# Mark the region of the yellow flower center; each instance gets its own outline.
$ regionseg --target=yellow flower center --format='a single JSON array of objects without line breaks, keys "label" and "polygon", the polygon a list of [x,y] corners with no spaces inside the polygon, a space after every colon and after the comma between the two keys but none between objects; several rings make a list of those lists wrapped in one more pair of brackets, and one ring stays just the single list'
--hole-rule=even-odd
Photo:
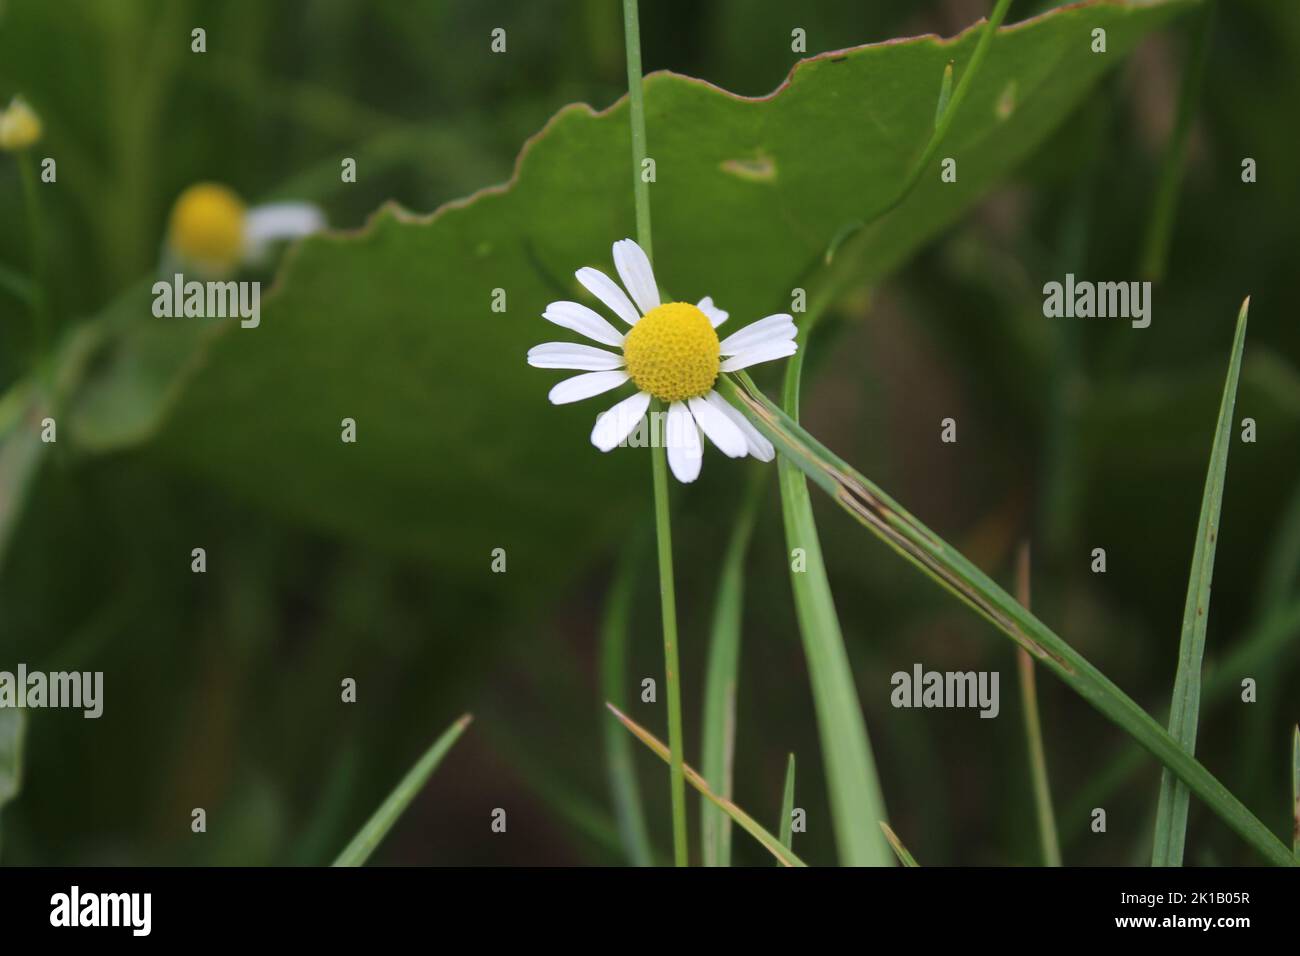
[{"label": "yellow flower center", "polygon": [[201,183],[187,188],[176,201],[171,214],[169,233],[172,249],[183,258],[218,271],[230,271],[237,265],[243,248],[245,207],[237,195],[227,187],[211,183]]},{"label": "yellow flower center", "polygon": [[679,401],[707,394],[717,377],[720,365],[720,347],[718,337],[706,315],[696,307],[687,303],[677,302],[658,306],[642,317],[625,337],[623,348],[628,372],[638,388],[665,402]]},{"label": "yellow flower center", "polygon": [[20,151],[33,145],[40,139],[42,132],[42,124],[39,117],[21,97],[15,96],[8,107],[0,112],[0,149],[8,151]]}]

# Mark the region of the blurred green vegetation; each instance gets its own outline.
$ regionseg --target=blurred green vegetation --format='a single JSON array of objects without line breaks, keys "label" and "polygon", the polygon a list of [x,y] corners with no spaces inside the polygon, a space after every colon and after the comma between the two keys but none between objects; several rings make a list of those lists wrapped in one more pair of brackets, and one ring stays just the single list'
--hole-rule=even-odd
[{"label": "blurred green vegetation", "polygon": [[[1107,78],[1008,182],[871,294],[843,301],[813,345],[802,418],[807,426],[983,567],[1009,583],[1016,544],[1033,539],[1034,610],[1163,722],[1200,496],[1237,304],[1252,295],[1251,324],[1236,415],[1257,419],[1259,441],[1234,447],[1229,464],[1207,646],[1209,670],[1300,597],[1300,331],[1294,320],[1298,134],[1287,109],[1300,93],[1300,7],[1268,0],[1241,0],[1218,11],[1164,283],[1157,287],[1153,325],[1138,335],[1118,321],[1045,322],[1040,287],[1052,278],[1135,279],[1189,34],[1181,22],[1153,37]],[[0,667],[105,670],[106,714],[96,722],[56,710],[29,713],[22,792],[2,818],[4,863],[329,863],[439,731],[466,710],[477,718],[374,858],[374,862],[481,864],[622,862],[605,776],[598,640],[600,615],[621,539],[635,533],[649,506],[649,468],[618,494],[632,503],[593,561],[557,561],[545,591],[445,576],[436,557],[413,557],[311,528],[181,469],[151,444],[102,457],[58,444],[39,473],[0,567]],[[44,193],[54,315],[66,336],[153,273],[171,200],[193,181],[222,180],[251,201],[290,197],[320,202],[334,227],[357,228],[387,199],[420,213],[508,177],[521,143],[568,101],[608,106],[625,88],[616,2],[194,2],[10,0],[0,5],[0,103],[21,92],[42,115],[61,188]],[[1030,780],[1012,689],[1014,654],[982,623],[816,498],[822,541],[895,831],[927,863],[1027,863],[1038,859]],[[788,752],[799,755],[798,794],[811,825],[794,846],[809,863],[832,861],[833,843],[807,678],[795,624],[775,489],[769,486],[750,551],[740,669],[735,799],[760,821],[779,812]],[[643,5],[645,69],[671,68],[749,96],[770,92],[791,68],[790,29],[804,27],[810,53],[931,31],[952,35],[984,11],[981,3],[680,0]],[[1123,735],[1048,676],[1038,683],[1045,741],[1067,864],[1145,861],[1159,773],[1153,761],[1105,798],[1110,832],[1095,836],[1077,799],[1127,747]],[[1300,634],[1252,667],[1260,702],[1245,706],[1234,691],[1204,704],[1197,754],[1263,820],[1283,833],[1289,819],[1288,744],[1300,697]],[[705,647],[718,569],[743,472],[714,455],[698,488],[674,491],[688,761],[698,765]],[[889,675],[920,660],[930,669],[1000,669],[1002,718],[889,708]],[[656,584],[648,561],[633,592],[629,681],[661,671]],[[15,164],[0,157],[0,265],[22,273],[31,257]],[[33,343],[24,306],[0,288],[0,393],[29,373]],[[1255,863],[1238,841],[1193,801],[1188,862]],[[651,835],[662,854],[668,849],[667,769],[636,752]],[[662,715],[632,692],[629,715],[659,733]],[[741,833],[732,848],[738,864],[771,860]],[[509,29],[509,57],[482,56],[494,26]],[[339,156],[358,157],[359,183],[338,183]],[[959,419],[957,446],[937,442],[940,418]],[[208,54],[188,54],[191,27],[208,30]],[[508,836],[488,832],[493,807],[509,810]],[[207,547],[208,574],[189,573],[190,548]],[[190,808],[208,809],[208,834],[190,834]],[[1091,548],[1107,548],[1107,574],[1088,573]],[[594,453],[579,436],[568,450],[577,469]],[[339,703],[342,678],[358,680],[358,704]],[[1259,183],[1240,182],[1245,156],[1258,160]],[[501,373],[521,380],[530,371],[503,355]],[[1052,5],[1015,3],[1012,20]],[[469,449],[446,448],[448,468]]]}]

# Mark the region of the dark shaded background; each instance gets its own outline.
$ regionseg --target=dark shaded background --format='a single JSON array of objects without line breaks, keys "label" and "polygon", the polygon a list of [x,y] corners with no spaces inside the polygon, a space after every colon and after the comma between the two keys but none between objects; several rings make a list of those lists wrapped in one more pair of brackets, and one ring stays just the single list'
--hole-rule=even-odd
[{"label": "dark shaded background", "polygon": [[[1034,610],[1161,720],[1171,687],[1192,539],[1237,304],[1254,298],[1237,416],[1257,419],[1260,441],[1231,447],[1208,641],[1208,671],[1279,609],[1260,597],[1272,567],[1292,608],[1300,596],[1296,525],[1300,404],[1294,103],[1300,98],[1300,7],[1252,0],[1218,11],[1166,278],[1157,292],[1153,327],[1138,335],[1116,322],[1049,323],[1041,317],[1041,283],[1063,276],[1134,279],[1185,58],[1187,23],[1153,38],[1099,87],[1023,170],[883,287],[841,304],[808,384],[804,423],[980,565],[1007,583],[1017,542],[1034,541]],[[447,592],[423,564],[294,526],[163,468],[148,449],[97,459],[57,455],[42,472],[0,577],[0,665],[106,670],[107,715],[97,722],[50,710],[31,715],[25,792],[4,813],[4,863],[328,863],[431,739],[464,710],[477,720],[374,859],[390,863],[509,864],[621,862],[605,779],[596,632],[619,540],[600,567],[572,567],[571,584],[542,603],[512,604],[507,594]],[[125,2],[13,0],[0,6],[0,101],[20,91],[40,110],[66,186],[45,209],[59,275],[54,307],[66,326],[95,313],[155,265],[170,202],[193,181],[220,179],[251,199],[310,198],[348,228],[389,198],[420,212],[507,177],[520,143],[570,100],[605,106],[626,90],[619,9],[615,2]],[[828,566],[894,825],[922,863],[1033,863],[1038,851],[1010,644],[817,498]],[[737,802],[775,825],[787,751],[799,755],[798,800],[810,820],[795,849],[811,863],[835,859],[811,700],[790,598],[774,479],[751,552],[739,703]],[[985,2],[654,2],[642,3],[645,69],[673,68],[746,95],[768,93],[791,68],[790,28],[806,28],[810,53],[930,31],[951,35],[988,11]],[[1039,681],[1045,740],[1067,863],[1146,862],[1158,775],[1154,761],[1100,797],[1097,788],[1128,739],[1047,675]],[[1289,830],[1288,743],[1299,709],[1297,637],[1241,675],[1259,681],[1259,703],[1242,705],[1234,690],[1203,707],[1198,756],[1273,829]],[[676,533],[689,761],[697,759],[705,640],[718,562],[737,498],[716,483],[677,495]],[[1001,670],[1002,715],[891,709],[889,675],[917,661],[929,668]],[[648,560],[636,598],[630,677],[660,674],[655,576]],[[1190,863],[1257,863],[1233,834],[1194,801],[1188,842]],[[28,259],[14,165],[0,161],[0,261],[19,269]],[[24,374],[31,343],[21,306],[0,290],[0,386]],[[641,781],[657,846],[669,848],[666,772],[645,754]],[[157,553],[187,554],[196,539],[238,559],[193,576],[184,561],[161,573]],[[511,55],[485,67],[478,45],[496,25],[508,28]],[[210,52],[200,62],[176,38],[206,27]],[[342,189],[338,156],[356,156],[367,175]],[[738,834],[737,862],[766,863],[764,852]],[[958,445],[938,443],[939,419],[959,419]],[[1109,833],[1088,833],[1090,807],[1108,809]],[[659,709],[635,703],[632,714],[662,733]],[[339,680],[358,679],[359,703],[339,704]],[[492,807],[509,810],[508,834],[489,834]],[[1091,548],[1107,548],[1108,573],[1088,573]],[[1240,183],[1241,157],[1259,161],[1259,183]],[[190,834],[193,806],[208,809],[209,833]],[[1013,21],[1052,5],[1015,3]],[[627,514],[628,538],[645,519]]]}]

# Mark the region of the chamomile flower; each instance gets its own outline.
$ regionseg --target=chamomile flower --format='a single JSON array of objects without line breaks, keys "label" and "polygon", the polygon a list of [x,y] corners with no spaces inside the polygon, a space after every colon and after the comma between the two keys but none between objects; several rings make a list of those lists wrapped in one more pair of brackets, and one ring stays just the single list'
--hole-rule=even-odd
[{"label": "chamomile flower", "polygon": [[168,266],[181,265],[207,275],[219,277],[231,274],[243,265],[257,264],[264,259],[273,242],[301,237],[322,230],[327,223],[319,207],[303,202],[281,202],[247,208],[238,195],[227,187],[213,183],[199,183],[188,188],[178,197],[171,211],[165,254]]},{"label": "chamomile flower", "polygon": [[15,96],[7,108],[0,110],[0,150],[9,151],[18,151],[28,148],[36,143],[42,135],[43,126],[39,117],[21,96]]},{"label": "chamomile flower", "polygon": [[716,330],[729,316],[707,297],[692,305],[685,302],[663,303],[648,257],[638,244],[626,238],[613,244],[613,260],[626,291],[601,271],[586,267],[576,272],[578,281],[631,329],[624,334],[596,311],[574,301],[551,302],[542,317],[618,352],[570,342],[547,342],[529,350],[528,361],[533,367],[578,370],[584,372],[558,383],[548,394],[552,404],[565,404],[596,396],[631,382],[638,390],[600,415],[591,436],[592,444],[606,453],[624,441],[643,419],[653,397],[668,405],[666,443],[669,468],[685,484],[697,479],[702,463],[701,431],[727,456],[738,459],[748,454],[767,462],[774,457],[773,445],[713,388],[719,374],[792,355],[797,349],[795,324],[788,313],[765,317],[720,340]]}]

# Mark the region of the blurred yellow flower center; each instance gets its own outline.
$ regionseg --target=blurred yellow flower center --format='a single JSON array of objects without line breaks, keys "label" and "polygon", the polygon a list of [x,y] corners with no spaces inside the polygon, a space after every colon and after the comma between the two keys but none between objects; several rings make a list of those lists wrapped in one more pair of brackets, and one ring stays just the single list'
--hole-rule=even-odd
[{"label": "blurred yellow flower center", "polygon": [[33,145],[40,139],[42,132],[42,123],[38,116],[21,97],[16,96],[7,108],[0,111],[0,149],[11,151],[23,150]]},{"label": "blurred yellow flower center", "polygon": [[172,211],[169,230],[170,244],[175,252],[186,259],[215,268],[232,269],[237,263],[243,248],[245,207],[237,195],[227,187],[210,183],[202,183],[187,188],[177,200]]},{"label": "blurred yellow flower center", "polygon": [[718,337],[706,315],[696,307],[687,303],[677,302],[658,306],[642,317],[625,337],[623,348],[628,372],[638,388],[665,402],[673,402],[707,394],[717,377],[720,365],[720,347]]}]

